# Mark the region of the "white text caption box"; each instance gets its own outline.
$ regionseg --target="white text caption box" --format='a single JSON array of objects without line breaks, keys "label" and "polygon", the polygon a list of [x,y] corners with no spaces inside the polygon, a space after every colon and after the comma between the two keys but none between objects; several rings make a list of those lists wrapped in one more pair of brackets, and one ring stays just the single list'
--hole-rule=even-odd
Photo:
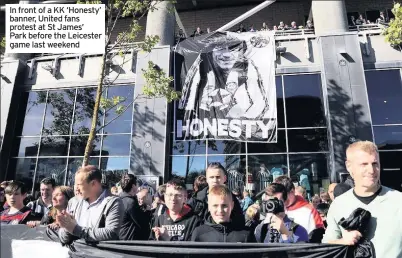
[{"label": "white text caption box", "polygon": [[6,53],[74,53],[103,54],[105,50],[105,4],[6,4]]}]

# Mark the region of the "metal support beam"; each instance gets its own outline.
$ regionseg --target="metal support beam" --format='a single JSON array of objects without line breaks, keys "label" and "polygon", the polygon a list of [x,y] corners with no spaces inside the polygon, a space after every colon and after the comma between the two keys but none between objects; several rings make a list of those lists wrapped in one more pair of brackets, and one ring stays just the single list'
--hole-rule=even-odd
[{"label": "metal support beam", "polygon": [[33,74],[35,70],[36,66],[36,59],[34,58],[32,59],[31,60],[31,65],[29,69],[28,79],[32,79],[33,78]]},{"label": "metal support beam", "polygon": [[231,28],[237,24],[248,18],[261,10],[275,2],[277,0],[267,0],[247,12],[218,29],[216,30],[219,31],[225,31]]},{"label": "metal support beam", "polygon": [[310,59],[311,56],[309,44],[309,38],[307,37],[305,37],[304,42],[305,40],[305,44],[306,58],[309,59]]},{"label": "metal support beam", "polygon": [[131,65],[131,70],[135,75],[137,72],[137,56],[138,50],[137,48],[133,48],[131,55],[131,60],[132,64]]},{"label": "metal support beam", "polygon": [[369,46],[367,33],[365,32],[363,33],[364,43],[364,49],[365,47],[364,51],[363,51],[366,56],[370,56],[371,52]]},{"label": "metal support beam", "polygon": [[52,69],[52,74],[54,78],[55,76],[55,79],[58,75],[60,68],[60,56],[59,56],[55,58],[54,61]]},{"label": "metal support beam", "polygon": [[81,77],[83,77],[85,64],[85,54],[83,54],[79,56],[79,64],[78,75]]},{"label": "metal support beam", "polygon": [[182,22],[176,9],[175,7],[175,13],[176,21],[180,29],[182,29],[183,32],[186,38],[188,38],[188,36]]}]

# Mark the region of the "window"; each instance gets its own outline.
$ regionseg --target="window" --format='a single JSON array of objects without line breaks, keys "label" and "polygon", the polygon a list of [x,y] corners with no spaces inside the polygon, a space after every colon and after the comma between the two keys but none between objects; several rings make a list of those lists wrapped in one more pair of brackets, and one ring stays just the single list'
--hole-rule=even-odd
[{"label": "window", "polygon": [[399,111],[402,110],[402,87],[401,70],[396,69],[392,70],[374,70],[365,72],[367,88],[373,127],[374,140],[378,147],[380,153],[381,171],[381,183],[384,185],[400,191],[402,191],[402,113]]},{"label": "window", "polygon": [[380,16],[380,11],[378,10],[373,10],[369,11],[366,11],[366,15],[367,19],[368,20],[373,23],[375,23]]},{"label": "window", "polygon": [[[87,140],[90,129],[96,92],[95,87],[71,89],[23,92],[17,120],[17,129],[12,152],[13,157],[9,167],[10,171],[17,171],[14,179],[23,181],[35,191],[39,191],[39,181],[46,177],[53,177],[58,184],[74,185],[74,172],[81,166]],[[115,183],[120,180],[120,174],[129,170],[129,163],[133,106],[134,86],[126,85],[119,85],[106,88],[104,94],[108,97],[120,96],[124,98],[123,104],[127,110],[120,116],[116,118],[116,106],[108,110],[100,110],[97,125],[98,134],[93,143],[93,148],[89,164],[98,166],[104,173],[106,183]]]},{"label": "window", "polygon": [[[228,186],[232,189],[245,187],[247,172],[248,180],[253,180],[256,191],[263,189],[278,176],[283,175],[291,176],[294,182],[298,184],[305,184],[307,179],[311,195],[318,193],[321,187],[327,187],[329,183],[327,166],[328,144],[327,128],[321,84],[320,74],[304,74],[302,75],[292,75],[276,76],[278,131],[277,143],[261,143],[209,140],[187,141],[173,141],[171,161],[171,173],[172,177],[186,178],[186,184],[193,184],[195,177],[205,172],[206,167],[209,162],[221,162],[228,172]],[[307,168],[309,176],[300,178],[299,172]],[[179,119],[185,115],[176,108],[175,119]],[[174,139],[174,128],[172,128],[172,139]]]},{"label": "window", "polygon": [[372,118],[372,122],[374,125],[389,124],[402,124],[402,112],[396,112],[402,110],[402,88],[401,73],[399,69],[397,70],[387,70],[367,71],[365,72],[368,95]]},{"label": "window", "polygon": [[325,126],[326,122],[323,101],[320,76],[316,74],[312,74],[308,75],[294,75],[284,76],[284,91],[285,93],[287,126],[288,128],[303,127],[318,127]]},{"label": "window", "polygon": [[381,173],[381,183],[386,186],[399,191],[402,191],[402,151],[380,151]]}]

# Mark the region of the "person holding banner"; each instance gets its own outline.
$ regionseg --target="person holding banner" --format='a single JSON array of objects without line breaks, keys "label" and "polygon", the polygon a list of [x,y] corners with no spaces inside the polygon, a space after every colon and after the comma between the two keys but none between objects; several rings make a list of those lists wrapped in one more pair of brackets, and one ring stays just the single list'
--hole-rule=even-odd
[{"label": "person holding banner", "polygon": [[95,166],[88,166],[82,167],[75,173],[75,181],[82,198],[71,215],[66,210],[56,216],[56,221],[60,228],[58,233],[60,241],[64,244],[71,244],[74,240],[83,239],[88,242],[94,242],[112,240],[118,240],[124,211],[121,199],[119,197],[111,195],[112,194],[102,187],[102,172]]}]

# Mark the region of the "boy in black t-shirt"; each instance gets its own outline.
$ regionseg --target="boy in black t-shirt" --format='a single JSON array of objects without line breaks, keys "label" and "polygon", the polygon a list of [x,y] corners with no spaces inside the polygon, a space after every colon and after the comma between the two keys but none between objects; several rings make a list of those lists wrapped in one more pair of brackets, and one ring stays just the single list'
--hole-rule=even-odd
[{"label": "boy in black t-shirt", "polygon": [[162,214],[155,220],[150,237],[152,240],[167,241],[189,241],[193,231],[200,223],[199,217],[194,214],[190,206],[186,205],[187,197],[187,192],[185,184],[179,180],[173,179],[166,184],[166,191],[164,197],[167,208],[166,212]]},{"label": "boy in black t-shirt", "polygon": [[29,221],[34,220],[41,220],[40,216],[35,215],[29,207],[25,206],[23,202],[26,197],[27,192],[25,186],[22,182],[12,181],[5,189],[6,198],[7,202],[10,206],[8,209],[4,210],[1,214],[1,225],[5,225],[10,224],[10,225],[25,224]]}]

